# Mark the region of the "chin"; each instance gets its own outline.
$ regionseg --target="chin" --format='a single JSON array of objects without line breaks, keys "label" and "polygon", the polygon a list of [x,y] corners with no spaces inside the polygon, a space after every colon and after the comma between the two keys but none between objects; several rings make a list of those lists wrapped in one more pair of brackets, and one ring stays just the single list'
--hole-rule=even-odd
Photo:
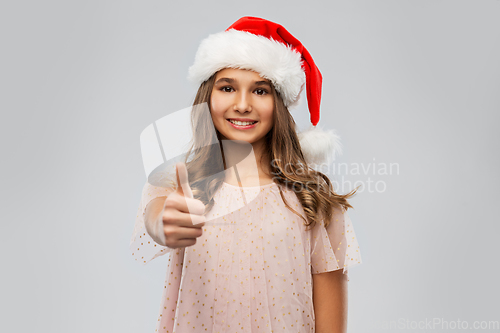
[{"label": "chin", "polygon": [[252,144],[256,142],[253,140],[246,140],[242,138],[231,138],[233,139],[228,139],[234,141],[235,143],[248,144]]}]

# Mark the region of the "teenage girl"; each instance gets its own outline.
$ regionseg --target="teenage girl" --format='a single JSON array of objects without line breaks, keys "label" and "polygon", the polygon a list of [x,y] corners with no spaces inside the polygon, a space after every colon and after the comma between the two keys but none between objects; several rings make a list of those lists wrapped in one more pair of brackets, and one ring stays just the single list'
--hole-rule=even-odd
[{"label": "teenage girl", "polygon": [[[200,83],[193,105],[208,104],[209,112],[205,114],[194,107],[191,115],[194,126],[193,143],[187,156],[193,157],[175,165],[175,183],[164,187],[145,184],[131,243],[133,257],[144,264],[157,257],[169,253],[168,267],[156,332],[347,332],[347,294],[348,268],[361,262],[359,247],[347,210],[352,207],[347,201],[356,191],[344,195],[336,194],[327,176],[309,167],[314,158],[332,148],[331,137],[315,128],[307,134],[299,133],[288,108],[296,104],[305,85],[312,124],[319,122],[319,108],[321,93],[321,75],[308,52],[301,43],[280,25],[260,18],[243,17],[224,31],[210,36],[202,42],[190,71],[190,78]],[[251,146],[254,156],[254,164],[243,159],[246,144]],[[207,142],[224,142],[231,144],[205,146]],[[216,141],[209,131],[210,126],[215,127]]]}]

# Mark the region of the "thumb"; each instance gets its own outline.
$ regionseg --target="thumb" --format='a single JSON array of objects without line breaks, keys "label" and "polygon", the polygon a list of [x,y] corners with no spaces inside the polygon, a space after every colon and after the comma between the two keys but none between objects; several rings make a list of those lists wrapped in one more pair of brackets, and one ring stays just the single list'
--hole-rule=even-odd
[{"label": "thumb", "polygon": [[190,198],[193,198],[193,195],[190,186],[189,187],[188,174],[187,169],[185,164],[181,162],[180,162],[176,164],[177,191],[177,192],[183,196]]}]

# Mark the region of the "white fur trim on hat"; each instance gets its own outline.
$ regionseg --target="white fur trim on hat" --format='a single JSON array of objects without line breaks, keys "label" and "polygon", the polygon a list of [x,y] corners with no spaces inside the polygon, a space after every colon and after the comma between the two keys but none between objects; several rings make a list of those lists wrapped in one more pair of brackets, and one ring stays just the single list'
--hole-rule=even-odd
[{"label": "white fur trim on hat", "polygon": [[252,70],[258,73],[263,77],[271,81],[282,98],[286,107],[296,106],[306,79],[302,67],[301,54],[283,43],[247,32],[232,29],[210,35],[201,42],[195,57],[195,62],[189,69],[188,79],[200,84],[207,80],[214,74],[223,68],[235,68]]},{"label": "white fur trim on hat", "polygon": [[298,133],[298,136],[302,151],[308,164],[313,164],[320,165],[324,163],[328,164],[334,160],[336,156],[340,156],[342,153],[342,145],[340,141],[340,138],[334,130],[324,130],[317,126],[310,126],[310,128],[304,131]]}]

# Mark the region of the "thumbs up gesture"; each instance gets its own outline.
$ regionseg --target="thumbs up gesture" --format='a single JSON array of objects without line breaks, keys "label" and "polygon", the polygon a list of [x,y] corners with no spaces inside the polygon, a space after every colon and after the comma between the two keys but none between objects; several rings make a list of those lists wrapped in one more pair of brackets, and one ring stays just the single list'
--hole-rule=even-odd
[{"label": "thumbs up gesture", "polygon": [[197,238],[201,236],[203,232],[202,228],[205,224],[205,215],[204,217],[205,206],[200,200],[194,199],[188,180],[188,174],[187,169],[184,163],[177,163],[176,167],[177,189],[168,196],[164,204],[163,210],[159,217],[160,221],[157,222],[163,229],[161,234],[164,245],[170,248],[177,248],[191,246],[195,244]]}]

